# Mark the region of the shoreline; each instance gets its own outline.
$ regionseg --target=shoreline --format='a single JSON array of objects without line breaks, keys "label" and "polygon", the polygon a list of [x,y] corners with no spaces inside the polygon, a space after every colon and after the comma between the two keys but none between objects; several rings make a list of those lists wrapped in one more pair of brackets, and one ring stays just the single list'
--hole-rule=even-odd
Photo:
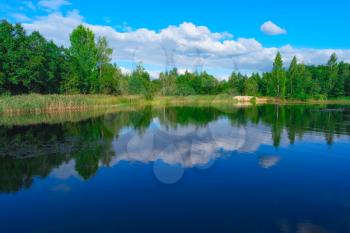
[{"label": "shoreline", "polygon": [[50,95],[28,94],[30,95],[8,96],[0,96],[0,116],[8,116],[30,114],[57,114],[92,111],[117,109],[127,107],[125,108],[131,107],[149,105],[155,106],[160,105],[189,105],[193,104],[198,105],[205,105],[209,106],[215,104],[232,104],[237,107],[268,104],[290,105],[317,104],[350,104],[350,99],[313,100],[312,99],[304,101],[298,100],[283,100],[270,97],[259,97],[255,98],[251,101],[237,101],[232,95],[215,95],[177,96],[156,96],[153,100],[148,100],[141,96],[121,96],[99,95]]}]

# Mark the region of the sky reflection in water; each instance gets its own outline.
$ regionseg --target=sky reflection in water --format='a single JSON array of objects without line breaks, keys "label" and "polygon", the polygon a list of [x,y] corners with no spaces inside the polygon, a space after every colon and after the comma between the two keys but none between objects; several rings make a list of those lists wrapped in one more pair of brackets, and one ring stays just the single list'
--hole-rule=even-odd
[{"label": "sky reflection in water", "polygon": [[2,232],[81,232],[136,232],[177,232],[185,229],[206,232],[269,232],[295,233],[350,232],[350,185],[348,179],[350,175],[348,152],[350,148],[350,110],[345,106],[266,106],[234,109],[230,107],[179,107],[157,108],[146,107],[138,110],[105,115],[78,122],[68,122],[57,124],[40,124],[16,126],[7,124],[1,125],[0,158],[0,220]]}]

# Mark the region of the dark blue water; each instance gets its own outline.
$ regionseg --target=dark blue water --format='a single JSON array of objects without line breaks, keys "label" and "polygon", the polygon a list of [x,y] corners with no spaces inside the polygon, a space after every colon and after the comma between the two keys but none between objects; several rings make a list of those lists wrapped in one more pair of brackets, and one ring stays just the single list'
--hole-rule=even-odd
[{"label": "dark blue water", "polygon": [[222,106],[216,107],[190,107],[146,108],[104,115],[80,121],[72,121],[23,124],[3,120],[0,130],[0,232],[8,233],[15,232],[225,232],[248,233],[345,233],[350,231],[350,108],[346,106],[268,106],[237,108]]}]

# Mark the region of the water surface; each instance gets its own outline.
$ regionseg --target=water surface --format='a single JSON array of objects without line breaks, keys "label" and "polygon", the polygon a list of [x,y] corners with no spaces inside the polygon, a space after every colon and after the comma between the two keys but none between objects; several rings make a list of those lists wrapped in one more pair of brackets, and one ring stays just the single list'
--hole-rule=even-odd
[{"label": "water surface", "polygon": [[0,232],[187,232],[286,233],[341,233],[350,232],[350,106],[284,106],[266,105],[258,107],[235,108],[231,106],[203,107],[148,107],[97,116],[54,120],[31,120],[29,115],[20,121],[2,117],[0,129]]}]

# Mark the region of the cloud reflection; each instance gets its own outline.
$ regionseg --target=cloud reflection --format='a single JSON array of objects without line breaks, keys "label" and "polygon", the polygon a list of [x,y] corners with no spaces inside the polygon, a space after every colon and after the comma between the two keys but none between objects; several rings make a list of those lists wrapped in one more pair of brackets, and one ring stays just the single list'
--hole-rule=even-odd
[{"label": "cloud reflection", "polygon": [[[112,142],[113,149],[116,153],[111,162],[112,167],[122,161],[149,163],[159,160],[170,165],[180,164],[184,168],[200,167],[208,164],[226,154],[221,152],[233,152],[237,151],[242,152],[254,152],[263,144],[273,144],[270,135],[266,135],[264,131],[259,130],[257,127],[249,126],[244,127],[240,126],[232,126],[226,118],[210,123],[206,126],[198,127],[191,126],[187,127],[166,127],[159,125],[157,120],[156,128],[154,125],[145,130],[141,135],[134,132],[129,132],[120,136]],[[278,160],[274,157],[262,158],[261,166],[267,168],[277,164]]]},{"label": "cloud reflection", "polygon": [[80,180],[81,176],[78,173],[75,168],[76,164],[74,160],[70,160],[69,162],[61,164],[58,168],[53,169],[53,170],[51,173],[51,177],[58,178],[56,179],[66,180],[72,177],[79,178]]},{"label": "cloud reflection", "polygon": [[296,233],[329,233],[329,231],[320,226],[311,224],[309,223],[302,223],[304,224],[299,224],[298,229]]},{"label": "cloud reflection", "polygon": [[267,169],[271,168],[277,165],[278,163],[281,159],[279,156],[275,156],[274,155],[270,156],[261,156],[259,159],[259,164],[262,168]]}]

